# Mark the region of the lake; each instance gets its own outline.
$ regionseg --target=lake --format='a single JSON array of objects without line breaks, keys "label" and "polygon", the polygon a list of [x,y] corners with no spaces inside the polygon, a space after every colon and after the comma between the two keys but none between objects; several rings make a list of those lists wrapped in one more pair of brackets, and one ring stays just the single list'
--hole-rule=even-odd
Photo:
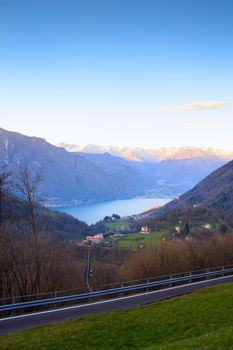
[{"label": "lake", "polygon": [[132,198],[134,199],[118,200],[101,202],[85,205],[74,206],[62,207],[56,208],[57,211],[66,212],[74,217],[91,224],[103,219],[106,215],[111,215],[114,213],[123,216],[137,214],[156,206],[165,204],[172,200],[169,198]]}]

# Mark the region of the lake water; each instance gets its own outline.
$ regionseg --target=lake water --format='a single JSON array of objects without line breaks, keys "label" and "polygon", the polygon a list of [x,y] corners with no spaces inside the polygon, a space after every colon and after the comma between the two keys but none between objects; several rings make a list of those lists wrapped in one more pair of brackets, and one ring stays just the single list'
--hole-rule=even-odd
[{"label": "lake water", "polygon": [[110,216],[114,213],[123,216],[137,214],[141,213],[144,211],[159,205],[164,205],[172,199],[164,198],[166,199],[156,198],[132,198],[134,199],[120,200],[108,201],[91,204],[85,205],[64,207],[56,208],[57,211],[65,212],[81,220],[91,224],[103,219],[106,216],[110,215]]}]

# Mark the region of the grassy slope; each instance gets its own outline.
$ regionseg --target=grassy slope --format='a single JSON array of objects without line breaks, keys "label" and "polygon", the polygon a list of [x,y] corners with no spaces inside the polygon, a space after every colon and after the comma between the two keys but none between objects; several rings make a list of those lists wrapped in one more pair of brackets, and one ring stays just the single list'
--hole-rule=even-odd
[{"label": "grassy slope", "polygon": [[73,350],[114,349],[118,350],[137,349],[145,350],[194,349],[220,349],[229,350],[233,348],[233,284],[228,284],[207,288],[192,294],[132,309],[97,315],[87,316],[55,325],[46,326],[3,337],[0,340],[0,349],[23,350],[34,349]]},{"label": "grassy slope", "polygon": [[116,241],[116,245],[118,248],[122,248],[137,249],[139,244],[147,245],[151,245],[155,243],[161,239],[168,231],[168,229],[162,229],[159,231],[153,231],[148,234],[143,234],[139,232],[135,233],[129,233],[122,235],[124,236],[119,238],[117,237],[109,237],[108,239],[109,241],[114,240]]},{"label": "grassy slope", "polygon": [[126,221],[122,220],[116,220],[118,221],[108,222],[104,222],[104,224],[107,228],[111,229],[115,229],[121,226],[124,227],[128,227],[129,225],[130,224]]},{"label": "grassy slope", "polygon": [[131,233],[124,235],[124,237],[119,239],[117,242],[117,247],[120,248],[129,248],[133,249],[138,247],[139,244],[149,245],[153,244],[157,241],[161,239],[162,237],[167,231],[159,230],[161,231],[155,231],[148,233],[150,234],[135,233]]},{"label": "grassy slope", "polygon": [[[106,238],[110,241],[115,240],[117,248],[130,249],[137,249],[140,244],[147,245],[151,245],[155,243],[165,236],[176,226],[180,226],[181,230],[185,224],[180,225],[176,222],[167,220],[167,221],[163,222],[163,227],[158,231],[153,231],[146,235],[139,232],[135,233],[130,233],[124,234],[122,238],[112,237]],[[129,223],[126,221],[118,220],[114,222],[106,223],[105,222],[105,226],[110,229],[114,230],[120,227],[120,226],[125,227],[129,227]],[[206,222],[202,220],[200,223],[197,223],[190,228],[190,234],[203,231],[203,223],[209,223],[209,221]],[[217,232],[218,226],[216,222],[211,222],[210,224],[212,232]],[[178,220],[177,218],[176,216],[176,220]]]}]

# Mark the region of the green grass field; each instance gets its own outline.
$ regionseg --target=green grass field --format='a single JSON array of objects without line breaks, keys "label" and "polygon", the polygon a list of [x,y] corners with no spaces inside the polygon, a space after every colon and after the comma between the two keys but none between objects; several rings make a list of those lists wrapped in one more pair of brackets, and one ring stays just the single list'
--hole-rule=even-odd
[{"label": "green grass field", "polygon": [[107,228],[111,229],[115,229],[119,227],[129,227],[129,223],[126,221],[121,220],[117,220],[117,221],[110,222],[106,222],[104,223]]},{"label": "green grass field", "polygon": [[54,325],[45,326],[6,336],[0,338],[0,349],[19,350],[97,350],[125,350],[129,349],[152,350],[188,350],[193,349],[208,350],[233,350],[233,283],[222,285],[206,288],[198,292],[175,298],[166,301],[154,303],[131,309],[98,315],[86,316]]},{"label": "green grass field", "polygon": [[123,238],[118,240],[117,245],[117,247],[122,248],[128,248],[135,249],[137,248],[139,244],[148,245],[150,245],[160,240],[164,233],[163,231],[158,231],[160,232],[150,232],[149,234],[145,235],[141,233],[132,233],[126,234]]},{"label": "green grass field", "polygon": [[148,234],[136,233],[132,233],[124,234],[124,236],[120,238],[111,237],[110,240],[112,240],[116,239],[117,241],[116,246],[119,248],[124,248],[137,249],[139,244],[148,245],[154,244],[155,243],[161,239],[167,232],[167,230],[162,230],[158,231],[153,231]]}]

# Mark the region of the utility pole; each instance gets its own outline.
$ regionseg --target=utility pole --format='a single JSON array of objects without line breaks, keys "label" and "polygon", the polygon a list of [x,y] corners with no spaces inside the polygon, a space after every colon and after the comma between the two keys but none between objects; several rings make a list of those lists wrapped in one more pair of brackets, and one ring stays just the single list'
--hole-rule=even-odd
[{"label": "utility pole", "polygon": [[90,285],[90,278],[92,278],[93,272],[91,265],[92,251],[92,245],[89,245],[88,248],[87,264],[86,271],[86,281],[89,292],[93,291],[92,290],[91,286]]}]

